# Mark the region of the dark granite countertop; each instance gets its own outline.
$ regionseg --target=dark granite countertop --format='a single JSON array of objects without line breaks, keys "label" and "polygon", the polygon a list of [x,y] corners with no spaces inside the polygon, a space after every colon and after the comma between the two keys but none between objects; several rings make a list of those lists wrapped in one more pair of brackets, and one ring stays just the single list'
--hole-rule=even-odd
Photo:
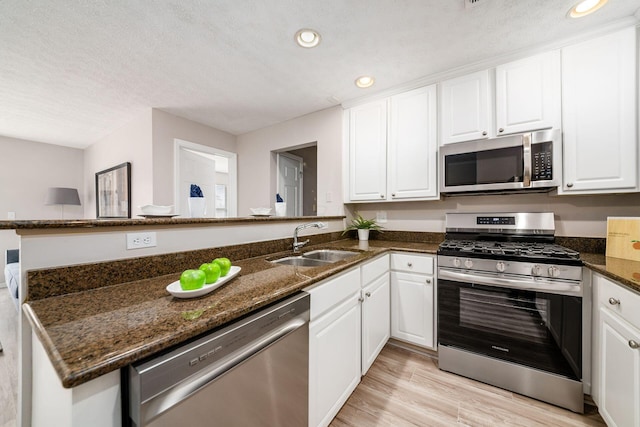
[{"label": "dark granite countertop", "polygon": [[[73,387],[147,357],[223,325],[255,310],[283,298],[384,252],[395,250],[420,253],[435,254],[441,237],[435,234],[431,243],[406,241],[418,234],[403,234],[405,241],[385,240],[370,240],[365,248],[356,240],[333,240],[304,249],[333,248],[360,251],[359,255],[347,260],[321,267],[305,268],[272,264],[269,260],[291,253],[281,252],[239,260],[233,263],[242,268],[238,277],[206,296],[192,299],[174,299],[165,289],[167,285],[179,278],[179,273],[167,274],[135,281],[33,300],[23,305],[24,311],[48,354],[65,388]],[[581,258],[587,267],[612,279],[633,290],[640,292],[640,263],[606,257],[602,254],[583,252]],[[394,233],[384,233],[387,238]]]},{"label": "dark granite countertop", "polygon": [[183,226],[204,225],[209,226],[219,224],[227,225],[231,224],[250,223],[260,223],[307,220],[316,221],[324,219],[342,219],[346,216],[322,216],[300,217],[266,217],[262,216],[256,217],[213,218],[190,218],[177,216],[172,218],[160,217],[121,219],[88,219],[66,220],[0,220],[0,230],[5,229],[27,230],[44,229],[68,229],[91,228],[114,227],[143,226]]},{"label": "dark granite countertop", "polygon": [[206,296],[192,299],[178,299],[171,296],[165,289],[168,284],[180,278],[178,273],[30,301],[23,305],[24,312],[49,356],[64,386],[68,388],[76,386],[214,329],[246,314],[301,290],[336,273],[347,269],[388,250],[397,250],[436,254],[438,243],[370,241],[365,251],[356,240],[342,240],[317,246],[361,251],[358,256],[328,266],[305,268],[272,264],[268,260],[280,255],[274,254],[241,260],[233,263],[242,269],[239,276]]},{"label": "dark granite countertop", "polygon": [[602,254],[585,253],[581,253],[581,258],[585,266],[598,273],[620,283],[630,289],[640,293],[640,262],[609,257]]}]

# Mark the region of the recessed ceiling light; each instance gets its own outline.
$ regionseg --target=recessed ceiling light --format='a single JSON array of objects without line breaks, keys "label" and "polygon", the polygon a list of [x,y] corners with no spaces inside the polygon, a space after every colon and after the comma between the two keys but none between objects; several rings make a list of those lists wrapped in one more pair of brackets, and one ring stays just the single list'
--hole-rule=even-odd
[{"label": "recessed ceiling light", "polygon": [[568,16],[572,18],[579,18],[590,14],[594,12],[599,9],[607,3],[607,0],[583,0],[577,4],[568,12]]},{"label": "recessed ceiling light", "polygon": [[295,35],[295,40],[298,45],[305,48],[312,48],[317,46],[320,42],[321,38],[320,34],[316,31],[311,29],[302,29],[297,31]]},{"label": "recessed ceiling light", "polygon": [[359,76],[355,81],[356,86],[360,88],[366,88],[370,87],[374,84],[375,80],[373,77],[369,76]]}]

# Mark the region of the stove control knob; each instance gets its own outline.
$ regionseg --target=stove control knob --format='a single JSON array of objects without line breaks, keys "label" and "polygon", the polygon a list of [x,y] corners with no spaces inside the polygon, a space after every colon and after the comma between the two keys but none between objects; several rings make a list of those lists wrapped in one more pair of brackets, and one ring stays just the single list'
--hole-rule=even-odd
[{"label": "stove control knob", "polygon": [[560,275],[560,271],[557,267],[553,266],[550,266],[548,269],[549,276],[552,277],[557,277]]},{"label": "stove control knob", "polygon": [[458,268],[459,267],[461,266],[461,262],[460,259],[456,258],[454,258],[452,262],[454,267]]},{"label": "stove control knob", "polygon": [[467,259],[464,264],[466,268],[471,268],[473,265],[473,261],[469,259]]},{"label": "stove control knob", "polygon": [[536,276],[540,276],[542,273],[542,269],[540,265],[534,265],[532,268],[532,275]]},{"label": "stove control knob", "polygon": [[499,272],[504,272],[506,268],[505,263],[503,262],[498,262],[496,265],[496,270]]}]

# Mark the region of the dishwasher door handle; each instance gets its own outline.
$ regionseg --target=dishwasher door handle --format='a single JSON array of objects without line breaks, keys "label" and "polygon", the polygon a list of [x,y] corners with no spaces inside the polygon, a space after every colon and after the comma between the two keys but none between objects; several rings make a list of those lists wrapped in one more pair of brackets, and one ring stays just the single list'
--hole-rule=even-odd
[{"label": "dishwasher door handle", "polygon": [[224,373],[260,352],[282,338],[293,332],[306,324],[307,320],[302,317],[296,317],[230,354],[219,361],[188,378],[188,379],[174,386],[162,393],[142,402],[140,409],[140,417],[144,425],[154,418],[203,388],[215,380]]}]

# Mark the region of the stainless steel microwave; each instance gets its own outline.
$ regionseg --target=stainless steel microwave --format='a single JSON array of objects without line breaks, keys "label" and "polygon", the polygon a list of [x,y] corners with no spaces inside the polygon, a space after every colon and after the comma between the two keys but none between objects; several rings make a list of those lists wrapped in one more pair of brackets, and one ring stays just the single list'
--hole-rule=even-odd
[{"label": "stainless steel microwave", "polygon": [[561,130],[545,130],[509,136],[451,144],[440,147],[439,159],[440,181],[440,192],[445,194],[463,192],[500,192],[536,189],[540,190],[553,188],[561,185],[561,152]]}]

